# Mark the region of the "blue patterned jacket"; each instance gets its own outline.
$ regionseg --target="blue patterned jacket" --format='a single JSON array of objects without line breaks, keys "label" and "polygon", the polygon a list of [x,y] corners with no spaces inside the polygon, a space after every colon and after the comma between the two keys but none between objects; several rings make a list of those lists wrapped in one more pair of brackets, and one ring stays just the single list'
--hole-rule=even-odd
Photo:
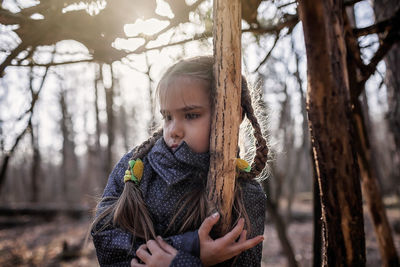
[{"label": "blue patterned jacket", "polygon": [[[180,200],[194,186],[198,186],[200,177],[207,177],[209,162],[209,153],[200,154],[193,152],[184,141],[173,153],[167,146],[161,137],[143,160],[144,166],[143,176],[140,185],[144,200],[151,215],[156,234],[162,236],[170,244],[179,251],[170,266],[202,266],[199,256],[199,241],[197,230],[180,234],[165,236],[164,235]],[[97,232],[91,231],[98,259],[101,266],[130,266],[130,262],[135,255],[137,248],[145,241],[138,238],[133,239],[133,235],[120,229],[109,225],[104,230]],[[244,202],[251,224],[251,233],[248,238],[263,234],[265,215],[265,195],[257,181],[241,181]],[[121,194],[124,187],[123,177],[128,166],[128,162],[132,155],[132,151],[122,157],[111,173],[102,197],[115,197],[115,200],[100,201],[96,216],[105,208],[112,204]],[[260,266],[262,254],[262,243],[255,247],[240,254],[234,262],[234,266]],[[218,265],[225,266],[233,265],[231,260]],[[178,216],[177,223],[182,223],[182,218]],[[99,229],[102,226],[100,222],[95,229]]]}]

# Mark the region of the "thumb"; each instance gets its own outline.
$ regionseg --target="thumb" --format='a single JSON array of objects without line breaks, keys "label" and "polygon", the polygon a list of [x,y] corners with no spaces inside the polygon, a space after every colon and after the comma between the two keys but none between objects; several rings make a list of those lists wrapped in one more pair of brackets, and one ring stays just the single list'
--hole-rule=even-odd
[{"label": "thumb", "polygon": [[201,225],[198,231],[199,237],[203,237],[208,236],[212,228],[218,221],[220,216],[218,212],[215,212],[210,216],[205,219]]}]

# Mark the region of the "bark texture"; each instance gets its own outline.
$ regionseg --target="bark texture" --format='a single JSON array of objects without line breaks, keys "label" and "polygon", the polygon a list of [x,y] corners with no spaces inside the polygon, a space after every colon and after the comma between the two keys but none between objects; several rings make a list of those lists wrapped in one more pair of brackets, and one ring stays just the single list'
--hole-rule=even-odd
[{"label": "bark texture", "polygon": [[[353,120],[354,120],[356,129],[355,134],[355,145],[357,153],[358,163],[360,170],[363,195],[366,201],[369,213],[373,223],[378,242],[383,266],[398,266],[399,262],[390,227],[387,217],[378,180],[376,165],[373,161],[373,146],[372,148],[368,127],[368,112],[364,112],[359,97],[361,96],[357,93],[365,91],[364,83],[357,83],[358,71],[356,61],[352,53],[347,53],[347,65],[349,76],[349,81]],[[352,18],[350,16],[345,20],[346,36],[347,43],[355,39],[352,35],[351,29],[353,24]]]},{"label": "bark texture", "polygon": [[304,0],[299,2],[299,10],[304,32],[306,46],[308,70],[308,81],[307,106],[314,158],[317,172],[320,192],[324,229],[323,238],[323,266],[365,266],[365,244],[360,177],[352,135],[351,109],[350,110],[348,77],[346,63],[346,50],[343,33],[343,2],[317,1]]},{"label": "bark texture", "polygon": [[[400,196],[400,187],[398,181],[400,178],[400,44],[397,42],[391,49],[384,58],[386,66],[385,83],[387,90],[388,111],[387,116],[389,127],[393,137],[392,145],[393,149],[391,152],[392,160],[393,158],[392,178],[393,184],[392,182],[393,189],[395,189],[398,196]],[[396,0],[374,0],[374,9],[376,21],[383,21],[395,16],[400,8],[400,1]]]},{"label": "bark texture", "polygon": [[214,3],[214,26],[213,30],[214,42],[214,54],[215,58],[214,69],[215,80],[214,82],[215,90],[214,107],[212,121],[210,143],[210,168],[207,186],[209,200],[220,213],[221,217],[218,232],[223,235],[229,230],[231,223],[231,214],[234,196],[235,177],[236,171],[235,159],[237,155],[237,149],[240,119],[241,115],[240,110],[241,80],[241,8],[239,0],[230,1],[216,0]]}]

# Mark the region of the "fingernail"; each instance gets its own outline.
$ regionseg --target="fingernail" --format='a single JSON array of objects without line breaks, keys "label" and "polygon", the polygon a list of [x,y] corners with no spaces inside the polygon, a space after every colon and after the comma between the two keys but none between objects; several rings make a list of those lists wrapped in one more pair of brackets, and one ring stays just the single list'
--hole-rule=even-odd
[{"label": "fingernail", "polygon": [[219,213],[218,212],[214,212],[216,213],[212,214],[212,217],[215,218],[219,216]]}]

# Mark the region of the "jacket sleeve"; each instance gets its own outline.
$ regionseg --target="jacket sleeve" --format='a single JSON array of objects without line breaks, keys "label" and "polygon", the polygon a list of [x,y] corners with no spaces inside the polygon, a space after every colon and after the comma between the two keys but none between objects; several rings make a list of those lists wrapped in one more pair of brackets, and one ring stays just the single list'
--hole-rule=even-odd
[{"label": "jacket sleeve", "polygon": [[198,233],[197,229],[196,231],[190,232],[185,232],[187,233],[171,236],[165,239],[172,246],[179,251],[180,250],[187,252],[193,255],[194,256],[199,257],[200,255],[200,243]]},{"label": "jacket sleeve", "polygon": [[178,250],[178,252],[174,259],[173,260],[170,265],[170,267],[184,267],[191,266],[195,267],[200,266],[198,267],[203,266],[201,261],[200,258],[193,255],[183,250]]},{"label": "jacket sleeve", "polygon": [[[259,235],[263,235],[264,231],[265,223],[266,201],[266,197],[259,183],[253,180],[254,181],[246,181],[242,183],[243,197],[244,204],[250,220],[251,225],[250,234],[247,239],[250,239]],[[261,266],[262,252],[262,242],[256,246],[252,248],[241,253],[234,262],[234,266]]]}]

